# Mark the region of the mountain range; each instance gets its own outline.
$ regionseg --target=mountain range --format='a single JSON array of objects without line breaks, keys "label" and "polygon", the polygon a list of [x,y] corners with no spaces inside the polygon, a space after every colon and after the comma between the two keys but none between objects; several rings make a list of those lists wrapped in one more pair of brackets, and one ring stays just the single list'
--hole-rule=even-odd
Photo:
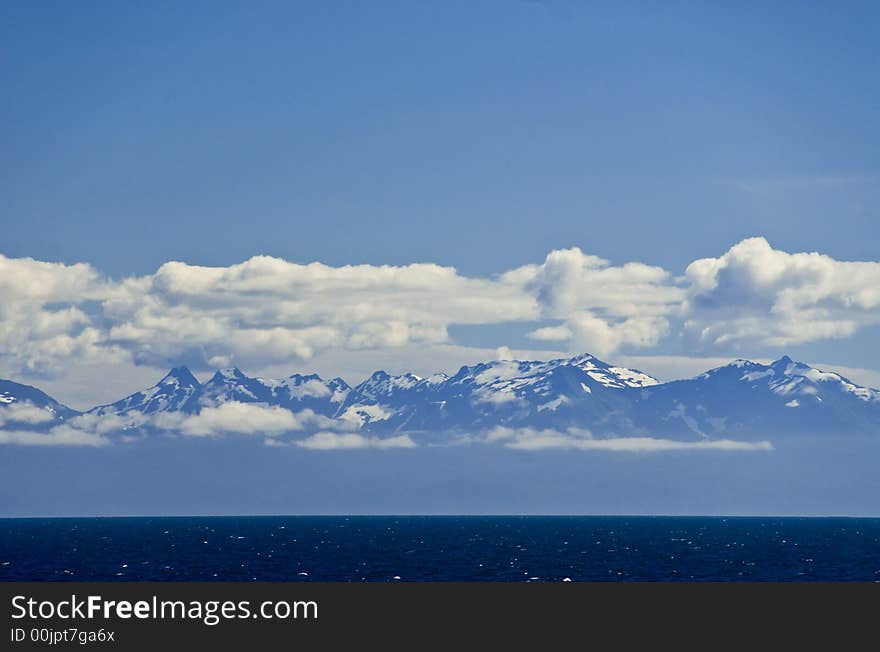
[{"label": "mountain range", "polygon": [[432,443],[447,437],[504,428],[586,432],[595,437],[650,436],[689,441],[717,438],[751,440],[792,435],[880,434],[880,391],[855,384],[836,372],[822,371],[784,356],[768,365],[740,359],[689,379],[663,382],[636,370],[611,365],[588,354],[548,361],[491,361],[463,367],[454,375],[438,374],[425,378],[409,373],[395,376],[379,370],[358,385],[350,386],[342,379],[296,374],[280,380],[251,377],[236,368],[220,370],[203,384],[185,367],[172,368],[157,384],[111,403],[80,412],[67,407],[36,388],[0,379],[0,429],[47,430],[81,416],[112,417],[120,428],[152,428],[159,415],[195,416],[221,406],[248,404],[310,416],[313,430],[328,428],[379,437],[406,434]]}]

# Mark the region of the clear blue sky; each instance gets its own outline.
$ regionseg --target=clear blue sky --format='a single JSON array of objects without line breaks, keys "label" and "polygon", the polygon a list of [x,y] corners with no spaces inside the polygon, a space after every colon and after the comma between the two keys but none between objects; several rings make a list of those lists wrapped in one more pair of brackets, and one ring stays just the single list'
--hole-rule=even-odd
[{"label": "clear blue sky", "polygon": [[[787,251],[819,249],[841,259],[875,259],[879,240],[880,98],[879,4],[875,3],[637,3],[511,2],[5,2],[0,9],[0,221],[4,254],[70,261],[86,260],[112,275],[149,272],[169,258],[209,264],[230,264],[260,251],[298,261],[394,263],[429,260],[455,265],[465,273],[491,273],[541,258],[552,248],[576,245],[617,262],[635,259],[679,270],[696,256],[718,255],[744,236],[760,234]],[[754,182],[759,190],[744,191],[738,182]]]},{"label": "clear blue sky", "polygon": [[[721,254],[746,236],[761,235],[786,252],[819,250],[840,260],[877,260],[880,237],[880,47],[880,6],[875,2],[670,3],[484,2],[4,2],[0,11],[0,252],[8,256],[90,263],[114,277],[150,273],[170,258],[196,264],[229,265],[261,252],[299,262],[319,260],[329,264],[438,262],[470,275],[488,275],[542,259],[551,249],[575,246],[618,263],[636,259],[680,274],[690,260]],[[878,329],[868,327],[846,342],[819,342],[785,351],[805,358],[880,369],[880,353],[871,353]],[[492,345],[496,335],[459,329],[453,332],[465,344]],[[782,352],[763,348],[746,354],[771,356]],[[521,332],[501,343],[524,345]]]}]

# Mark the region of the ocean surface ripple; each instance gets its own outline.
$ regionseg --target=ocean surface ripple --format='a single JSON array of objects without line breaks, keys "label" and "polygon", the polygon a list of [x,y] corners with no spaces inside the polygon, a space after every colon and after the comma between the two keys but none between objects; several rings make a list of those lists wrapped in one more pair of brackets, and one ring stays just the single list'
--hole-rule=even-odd
[{"label": "ocean surface ripple", "polygon": [[249,517],[69,518],[0,519],[0,581],[582,581],[880,581],[880,518],[622,517],[570,516],[261,516]]}]

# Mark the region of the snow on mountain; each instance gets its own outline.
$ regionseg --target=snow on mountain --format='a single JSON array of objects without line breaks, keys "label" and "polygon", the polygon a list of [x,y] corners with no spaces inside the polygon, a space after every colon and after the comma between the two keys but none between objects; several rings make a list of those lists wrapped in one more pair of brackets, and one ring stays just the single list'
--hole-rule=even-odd
[{"label": "snow on mountain", "polygon": [[272,396],[270,403],[295,411],[310,409],[315,413],[330,417],[336,413],[340,404],[344,402],[351,389],[343,379],[337,377],[326,381],[316,374],[305,375],[293,374],[287,378],[280,380],[257,379],[271,391]]},{"label": "snow on mountain", "polygon": [[645,387],[660,384],[658,380],[639,371],[621,367],[613,367],[589,354],[584,354],[566,361],[553,361],[557,362],[565,362],[586,372],[594,381],[607,387]]},{"label": "snow on mountain", "polygon": [[349,393],[337,412],[338,418],[361,427],[387,420],[399,414],[417,400],[417,396],[422,393],[423,389],[434,384],[410,373],[397,376],[392,376],[382,370],[375,372],[367,379],[353,388]]},{"label": "snow on mountain", "polygon": [[218,370],[207,382],[202,385],[198,394],[197,402],[200,407],[216,407],[224,403],[232,401],[244,403],[261,403],[272,404],[272,389],[259,379],[249,377],[236,368]]},{"label": "snow on mountain", "polygon": [[[305,421],[324,428],[356,429],[377,437],[401,432],[437,442],[448,436],[475,434],[499,427],[589,431],[594,436],[647,436],[691,440],[718,438],[760,439],[787,434],[877,433],[880,429],[880,391],[860,386],[834,372],[820,370],[784,357],[768,365],[740,359],[689,379],[663,383],[642,372],[611,365],[588,354],[548,361],[491,361],[463,367],[454,375],[438,374],[425,378],[408,373],[395,376],[379,370],[353,388],[339,378],[324,380],[320,376],[295,374],[283,379],[254,378],[235,368],[220,370],[202,385],[184,366],[173,369],[155,385],[114,403],[91,409],[89,414],[133,416],[132,423],[144,423],[140,417],[168,413],[193,415],[229,404],[253,404],[308,415]],[[0,380],[0,428],[3,410],[11,405],[32,406],[52,415],[53,422],[78,415],[34,388]],[[39,420],[43,413],[20,411],[19,418]]]},{"label": "snow on mountain", "polygon": [[168,412],[195,414],[206,408],[217,407],[229,402],[262,404],[268,406],[278,406],[297,412],[308,409],[325,416],[334,415],[350,390],[347,384],[339,377],[326,382],[316,375],[304,376],[296,374],[282,380],[275,380],[251,377],[236,368],[218,370],[205,384],[200,383],[185,366],[173,369],[154,386],[135,393],[110,405],[97,406],[88,412],[101,416],[110,414],[125,415],[137,414],[150,415]]},{"label": "snow on mountain", "polygon": [[880,430],[880,391],[859,386],[837,373],[819,370],[785,356],[768,365],[745,360],[738,360],[687,380],[676,381],[640,390],[633,403],[633,421],[642,431],[668,435],[688,432],[700,437],[730,436],[763,438],[769,434],[811,434],[853,432],[876,433]]},{"label": "snow on mountain", "polygon": [[617,388],[654,386],[658,381],[643,373],[609,365],[590,355],[582,355],[574,358],[545,361],[495,361],[462,367],[454,376],[423,379],[413,375],[390,376],[384,372],[378,372],[351,392],[342,414],[343,418],[358,419],[360,425],[378,433],[407,432],[441,433],[448,431],[465,432],[497,426],[523,424],[565,428],[599,420],[608,412],[614,412],[617,399],[611,393]]},{"label": "snow on mountain", "polygon": [[47,428],[80,415],[80,413],[60,403],[37,388],[7,380],[0,379],[0,428],[11,429],[32,429]]},{"label": "snow on mountain", "polygon": [[201,389],[201,384],[186,367],[181,366],[171,369],[158,383],[147,389],[139,391],[111,404],[99,406],[91,409],[88,413],[102,416],[110,414],[122,415],[132,413],[137,413],[148,415],[164,412],[191,412],[197,410],[196,399]]}]

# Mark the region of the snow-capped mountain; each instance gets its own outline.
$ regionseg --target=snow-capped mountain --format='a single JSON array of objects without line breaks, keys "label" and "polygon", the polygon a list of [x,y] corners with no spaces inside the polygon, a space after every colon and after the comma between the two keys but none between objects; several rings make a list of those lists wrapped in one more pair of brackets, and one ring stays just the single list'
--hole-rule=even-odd
[{"label": "snow-capped mountain", "polygon": [[337,377],[326,381],[316,374],[305,375],[293,374],[287,378],[280,380],[257,379],[269,389],[272,397],[269,403],[295,411],[309,409],[318,414],[330,417],[334,416],[339,410],[339,406],[344,402],[351,390],[348,384],[342,379]]},{"label": "snow-capped mountain", "polygon": [[[133,424],[151,423],[149,417],[162,413],[196,414],[231,403],[254,404],[313,415],[310,422],[382,436],[401,433],[439,442],[448,435],[480,433],[498,427],[589,431],[595,436],[648,436],[690,440],[709,438],[761,439],[785,434],[830,435],[845,433],[880,434],[880,391],[859,386],[839,374],[817,369],[784,357],[768,365],[741,359],[689,379],[663,383],[640,371],[614,366],[586,354],[552,361],[491,361],[463,367],[453,375],[439,374],[425,378],[408,373],[395,376],[379,370],[353,388],[340,378],[325,380],[319,376],[295,374],[280,380],[250,377],[238,369],[223,369],[201,384],[186,367],[176,367],[153,386],[108,405],[94,407],[89,414],[131,416]],[[0,380],[0,428],[27,419],[53,424],[79,415],[33,387]],[[52,420],[23,408],[43,410]]]},{"label": "snow-capped mountain", "polygon": [[201,407],[215,407],[225,402],[234,401],[246,403],[272,403],[272,391],[259,379],[249,377],[236,368],[218,370],[208,381],[201,386],[197,398],[197,404]]},{"label": "snow-capped mountain", "polygon": [[201,388],[201,384],[186,367],[177,367],[170,370],[156,385],[128,396],[114,403],[95,407],[87,412],[100,415],[113,414],[126,414],[135,412],[147,415],[169,411],[192,412],[197,410],[196,398]]},{"label": "snow-capped mountain", "polygon": [[734,436],[744,438],[786,434],[861,433],[880,434],[880,391],[859,386],[839,374],[816,369],[785,356],[768,365],[745,360],[737,360],[725,366],[713,369],[691,379],[671,382],[639,391],[633,402],[633,421],[637,428],[657,435],[688,432],[700,437]]},{"label": "snow-capped mountain", "polygon": [[186,367],[178,367],[173,369],[155,385],[111,404],[94,408],[88,411],[99,415],[115,414],[120,415],[142,414],[149,415],[164,412],[178,412],[194,414],[207,407],[216,407],[228,402],[253,403],[282,407],[296,412],[309,409],[319,414],[330,416],[336,413],[350,390],[347,384],[339,377],[326,382],[316,375],[305,376],[296,374],[282,380],[274,380],[250,377],[237,368],[219,370],[205,383],[201,384]]},{"label": "snow-capped mountain", "polygon": [[655,386],[659,381],[641,372],[609,365],[590,355],[583,355],[573,358],[548,361],[496,361],[462,367],[452,378],[442,375],[421,379],[410,374],[394,377],[379,371],[352,391],[339,415],[376,432],[409,431],[431,433],[484,429],[501,425],[510,426],[522,425],[564,428],[601,422],[621,409],[618,389]]},{"label": "snow-capped mountain", "polygon": [[14,429],[21,428],[26,429],[45,428],[55,425],[79,415],[80,413],[63,405],[37,388],[7,380],[0,379],[0,429]]}]

